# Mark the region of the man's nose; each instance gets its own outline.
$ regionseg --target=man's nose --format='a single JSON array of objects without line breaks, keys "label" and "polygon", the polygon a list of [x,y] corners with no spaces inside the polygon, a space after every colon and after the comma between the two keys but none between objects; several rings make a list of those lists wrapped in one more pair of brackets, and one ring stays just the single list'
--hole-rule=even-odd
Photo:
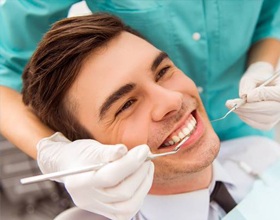
[{"label": "man's nose", "polygon": [[152,119],[155,121],[159,121],[167,118],[172,116],[172,115],[177,113],[182,107],[183,101],[183,94],[177,91],[171,90],[157,85],[154,89],[151,95],[152,97],[151,104],[152,102]]}]

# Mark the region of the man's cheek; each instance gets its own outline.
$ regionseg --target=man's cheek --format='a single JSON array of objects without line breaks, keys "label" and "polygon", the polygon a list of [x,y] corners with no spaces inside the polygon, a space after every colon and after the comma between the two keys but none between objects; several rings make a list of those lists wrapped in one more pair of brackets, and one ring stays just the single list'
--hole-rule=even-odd
[{"label": "man's cheek", "polygon": [[145,126],[145,123],[141,123],[140,124],[141,120],[132,120],[124,126],[122,130],[121,128],[120,139],[121,143],[125,144],[129,149],[142,144],[147,144],[148,138],[148,128],[149,127]]}]

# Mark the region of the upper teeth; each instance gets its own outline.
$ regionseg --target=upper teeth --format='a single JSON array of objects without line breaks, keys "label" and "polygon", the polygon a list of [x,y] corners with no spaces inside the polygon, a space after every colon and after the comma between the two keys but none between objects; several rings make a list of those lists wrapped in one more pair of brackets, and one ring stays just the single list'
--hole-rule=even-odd
[{"label": "upper teeth", "polygon": [[173,135],[171,139],[170,139],[164,143],[164,146],[170,146],[175,144],[181,141],[184,137],[189,136],[190,136],[195,127],[197,123],[194,117],[193,118],[192,114],[190,118],[182,128],[179,128],[181,129],[175,132],[177,133]]}]

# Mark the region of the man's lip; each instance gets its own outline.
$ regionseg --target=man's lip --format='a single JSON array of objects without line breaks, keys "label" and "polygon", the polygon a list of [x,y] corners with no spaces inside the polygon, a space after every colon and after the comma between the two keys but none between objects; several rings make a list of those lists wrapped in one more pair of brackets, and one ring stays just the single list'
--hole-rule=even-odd
[{"label": "man's lip", "polygon": [[[194,116],[197,122],[196,126],[191,135],[190,135],[188,140],[184,142],[180,148],[181,149],[187,148],[189,149],[193,147],[196,142],[200,139],[204,132],[204,125],[202,121],[198,112],[194,112],[193,116]],[[160,153],[166,152],[174,150],[174,148],[181,142],[179,142],[175,144],[167,147],[163,147],[159,149],[158,149]]]},{"label": "man's lip", "polygon": [[166,136],[162,143],[159,145],[158,149],[164,149],[162,148],[166,149],[173,148],[181,142],[179,140],[179,142],[169,146],[165,146],[163,147],[164,142],[169,138],[171,138],[173,133],[183,126],[184,125],[186,121],[190,116],[191,114],[196,120],[196,110],[194,110],[184,115],[180,121],[176,123],[176,124],[173,130],[168,134],[170,135]]}]

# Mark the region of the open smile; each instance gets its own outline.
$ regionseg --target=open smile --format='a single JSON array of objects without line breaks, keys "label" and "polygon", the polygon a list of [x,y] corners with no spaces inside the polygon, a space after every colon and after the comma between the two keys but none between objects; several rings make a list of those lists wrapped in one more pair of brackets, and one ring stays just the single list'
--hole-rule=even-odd
[{"label": "open smile", "polygon": [[165,140],[160,146],[159,149],[172,146],[178,143],[183,139],[186,137],[190,137],[193,132],[195,131],[197,123],[197,121],[194,116],[194,112],[192,112],[182,126],[181,126],[169,135]]}]

